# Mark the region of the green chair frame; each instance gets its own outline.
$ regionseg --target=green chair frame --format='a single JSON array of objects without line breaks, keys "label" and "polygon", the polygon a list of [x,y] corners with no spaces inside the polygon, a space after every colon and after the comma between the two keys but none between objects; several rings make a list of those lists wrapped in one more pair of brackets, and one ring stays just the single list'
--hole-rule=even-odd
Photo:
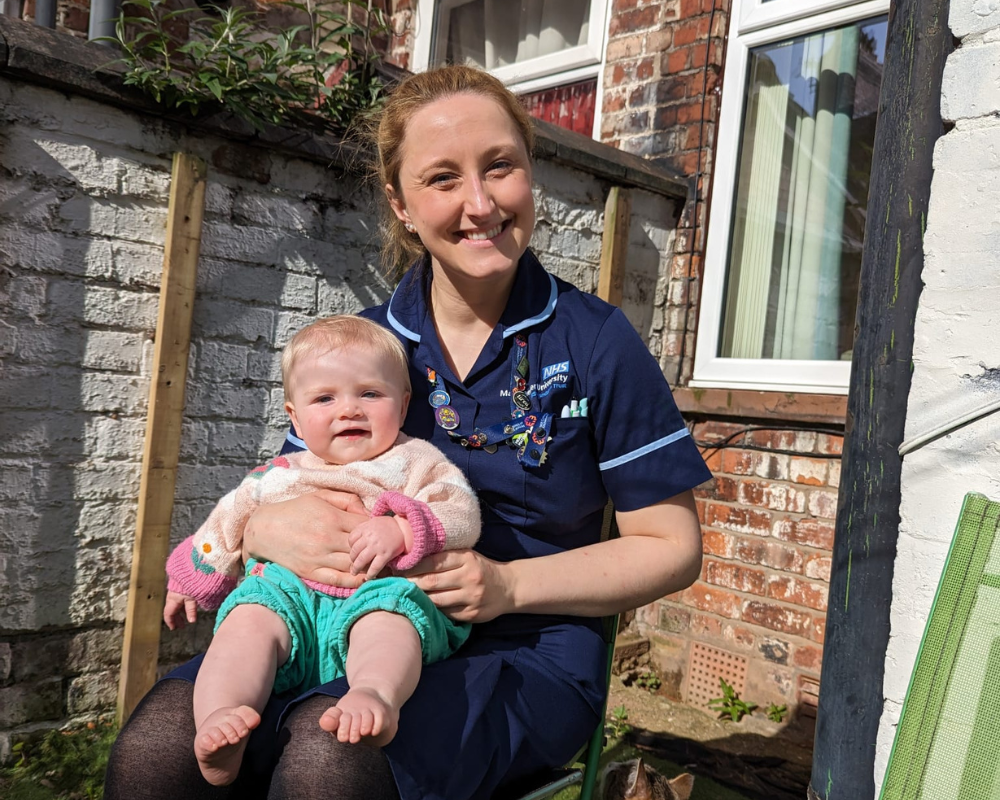
[{"label": "green chair frame", "polygon": [[[573,766],[537,775],[528,789],[521,782],[495,794],[493,800],[544,800],[569,787],[581,784],[580,800],[593,800],[597,784],[600,758],[604,749],[607,699],[605,699],[597,726],[593,732],[589,741],[570,764],[583,763],[582,768]],[[607,647],[605,684],[610,688],[616,638],[619,625],[619,614],[604,617],[604,635]],[[609,502],[605,510],[601,541],[618,536],[613,505]]]}]

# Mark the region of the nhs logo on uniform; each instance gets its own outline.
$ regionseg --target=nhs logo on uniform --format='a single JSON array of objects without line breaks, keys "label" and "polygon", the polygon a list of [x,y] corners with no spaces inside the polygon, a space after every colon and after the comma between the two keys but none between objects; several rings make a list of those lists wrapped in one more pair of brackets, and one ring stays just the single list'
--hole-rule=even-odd
[{"label": "nhs logo on uniform", "polygon": [[565,361],[550,365],[543,368],[542,381],[546,380],[558,374],[569,372],[569,361]]}]

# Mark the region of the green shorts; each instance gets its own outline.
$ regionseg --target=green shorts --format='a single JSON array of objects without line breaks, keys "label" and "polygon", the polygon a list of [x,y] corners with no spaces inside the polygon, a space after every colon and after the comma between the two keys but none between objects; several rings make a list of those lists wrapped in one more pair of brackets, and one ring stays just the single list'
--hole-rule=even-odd
[{"label": "green shorts", "polygon": [[222,604],[217,615],[216,630],[233,608],[245,604],[261,605],[275,612],[286,623],[291,639],[291,650],[286,663],[278,669],[274,692],[303,691],[344,676],[350,627],[362,616],[373,611],[385,611],[400,614],[410,620],[421,639],[423,664],[445,659],[465,642],[470,632],[470,625],[452,621],[437,609],[426,594],[405,578],[393,577],[368,581],[347,598],[333,597],[309,588],[292,572],[276,564],[264,562],[263,571],[258,567],[255,575],[249,574],[258,562],[251,559],[246,566],[247,576]]}]

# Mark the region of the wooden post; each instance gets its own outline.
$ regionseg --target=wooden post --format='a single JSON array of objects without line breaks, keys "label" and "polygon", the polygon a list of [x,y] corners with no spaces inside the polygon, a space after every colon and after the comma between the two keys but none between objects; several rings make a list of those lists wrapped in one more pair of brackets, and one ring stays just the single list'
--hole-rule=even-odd
[{"label": "wooden post", "polygon": [[163,268],[141,476],[141,481],[118,697],[118,722],[122,725],[156,679],[160,630],[165,592],[165,562],[167,557],[180,439],[192,317],[206,186],[206,164],[199,159],[179,152],[174,155]]},{"label": "wooden post", "polygon": [[949,0],[894,0],[890,11],[878,119],[873,156],[849,394],[847,424],[834,543],[821,684],[809,796],[810,800],[861,800],[875,797],[874,770],[877,737],[884,704],[882,691],[893,594],[893,573],[898,535],[902,459],[897,452],[903,437],[911,375],[915,317],[922,285],[923,229],[929,203],[935,142],[943,132],[940,110],[943,67],[952,45],[948,25]]},{"label": "wooden post", "polygon": [[606,201],[604,221],[604,228],[597,294],[602,299],[616,306],[621,306],[625,267],[631,223],[631,202],[629,189],[613,185]]}]

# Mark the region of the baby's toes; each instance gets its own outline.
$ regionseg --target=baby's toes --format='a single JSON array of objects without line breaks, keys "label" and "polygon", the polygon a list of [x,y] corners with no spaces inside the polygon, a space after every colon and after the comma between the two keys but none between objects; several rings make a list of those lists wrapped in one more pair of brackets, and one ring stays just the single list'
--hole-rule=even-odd
[{"label": "baby's toes", "polygon": [[330,733],[337,733],[342,713],[338,707],[334,706],[326,710],[320,717],[319,724],[322,729]]}]

